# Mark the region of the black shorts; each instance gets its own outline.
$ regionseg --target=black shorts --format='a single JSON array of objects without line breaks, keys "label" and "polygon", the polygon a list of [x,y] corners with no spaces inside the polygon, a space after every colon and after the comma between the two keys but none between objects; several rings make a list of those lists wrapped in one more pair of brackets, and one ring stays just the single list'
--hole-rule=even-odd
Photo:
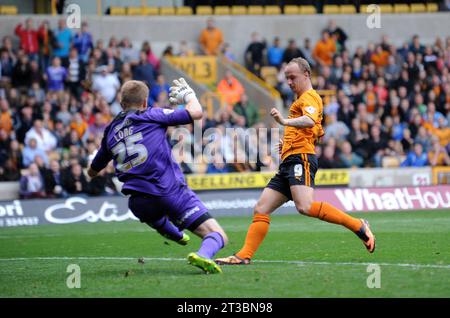
[{"label": "black shorts", "polygon": [[271,179],[266,187],[270,188],[285,195],[290,200],[292,200],[292,195],[290,190],[290,186],[297,185],[303,185],[313,187],[314,183],[315,174],[318,168],[318,164],[317,157],[313,154],[295,154],[288,157],[280,164],[278,173]]}]

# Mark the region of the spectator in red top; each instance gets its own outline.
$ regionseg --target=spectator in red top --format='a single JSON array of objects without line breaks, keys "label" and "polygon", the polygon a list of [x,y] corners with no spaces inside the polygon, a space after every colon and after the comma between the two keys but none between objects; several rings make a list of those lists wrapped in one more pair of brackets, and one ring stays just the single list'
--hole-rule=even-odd
[{"label": "spectator in red top", "polygon": [[33,23],[31,18],[26,19],[25,28],[24,28],[22,23],[18,24],[15,29],[15,33],[20,39],[20,43],[21,47],[29,56],[31,60],[37,59],[39,46],[38,45],[38,33],[33,27]]}]

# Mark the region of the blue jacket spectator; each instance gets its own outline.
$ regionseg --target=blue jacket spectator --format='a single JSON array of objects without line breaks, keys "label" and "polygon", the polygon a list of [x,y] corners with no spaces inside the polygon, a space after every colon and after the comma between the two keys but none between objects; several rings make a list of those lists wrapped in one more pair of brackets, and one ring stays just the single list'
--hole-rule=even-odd
[{"label": "blue jacket spectator", "polygon": [[66,23],[64,19],[60,19],[58,22],[58,28],[55,32],[55,36],[59,47],[54,50],[54,55],[61,58],[66,58],[69,56],[70,46],[71,46],[72,34],[69,28],[65,27]]},{"label": "blue jacket spectator", "polygon": [[152,102],[148,105],[151,105],[158,100],[158,97],[162,91],[166,91],[168,97],[169,93],[170,85],[166,82],[164,77],[161,73],[160,75],[158,75],[156,83],[152,85],[149,96],[149,102]]},{"label": "blue jacket spectator", "polygon": [[87,63],[89,56],[90,51],[93,50],[93,43],[92,36],[87,30],[87,23],[83,21],[81,28],[81,32],[79,32],[74,36],[73,43],[74,46],[77,50],[79,55],[83,62]]},{"label": "blue jacket spectator", "polygon": [[142,81],[149,85],[153,85],[153,84],[155,80],[155,71],[152,65],[148,61],[146,53],[142,50],[140,53],[140,61],[138,65],[133,69],[133,79],[136,80]]},{"label": "blue jacket spectator", "polygon": [[42,158],[46,165],[48,164],[48,157],[46,153],[43,149],[37,147],[37,143],[36,139],[32,138],[31,138],[28,143],[29,144],[25,146],[22,151],[23,165],[24,167],[28,167],[34,160],[36,156],[40,156]]},{"label": "blue jacket spectator", "polygon": [[65,68],[61,66],[61,60],[57,57],[55,57],[52,62],[52,65],[47,68],[46,73],[47,78],[48,90],[53,91],[60,91],[64,90],[64,82],[67,76],[67,72]]},{"label": "blue jacket spectator", "polygon": [[280,41],[278,37],[275,37],[272,46],[268,48],[267,55],[268,62],[270,66],[274,66],[278,68],[280,68],[281,65],[283,60],[284,48],[280,48]]},{"label": "blue jacket spectator", "polygon": [[402,167],[423,167],[428,165],[428,159],[427,155],[423,150],[423,148],[421,144],[417,143],[414,146],[414,151],[409,152],[406,159],[401,164]]}]

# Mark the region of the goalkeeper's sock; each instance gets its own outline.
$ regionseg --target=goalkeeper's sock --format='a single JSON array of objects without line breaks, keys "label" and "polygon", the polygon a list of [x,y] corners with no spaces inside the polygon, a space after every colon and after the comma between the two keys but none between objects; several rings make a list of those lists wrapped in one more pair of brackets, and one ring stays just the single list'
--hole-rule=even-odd
[{"label": "goalkeeper's sock", "polygon": [[183,238],[183,232],[179,230],[176,226],[171,223],[167,217],[167,216],[164,217],[156,221],[151,223],[147,222],[148,225],[153,228],[161,235],[169,239],[177,242]]},{"label": "goalkeeper's sock", "polygon": [[241,250],[235,255],[243,259],[251,259],[263,241],[265,237],[268,232],[270,224],[270,219],[269,215],[262,214],[256,213],[253,218],[253,223],[249,227],[245,241],[244,245]]},{"label": "goalkeeper's sock", "polygon": [[362,225],[361,220],[353,217],[338,209],[332,205],[326,202],[313,202],[309,211],[308,216],[318,218],[327,222],[341,225],[352,231],[356,233],[361,229]]},{"label": "goalkeeper's sock", "polygon": [[215,254],[222,248],[224,247],[224,240],[222,236],[219,232],[211,232],[206,235],[203,239],[201,246],[197,253],[200,256],[208,259],[212,259]]}]

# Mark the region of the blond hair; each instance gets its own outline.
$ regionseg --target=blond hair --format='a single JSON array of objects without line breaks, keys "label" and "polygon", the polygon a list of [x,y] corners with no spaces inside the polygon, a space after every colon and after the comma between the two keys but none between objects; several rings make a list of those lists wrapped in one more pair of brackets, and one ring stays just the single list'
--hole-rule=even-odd
[{"label": "blond hair", "polygon": [[298,58],[294,58],[288,63],[296,63],[299,67],[302,72],[305,71],[307,71],[309,75],[310,78],[311,76],[311,69],[310,65],[306,59],[299,57]]},{"label": "blond hair", "polygon": [[120,92],[121,94],[121,105],[124,110],[134,107],[141,107],[147,99],[149,93],[149,89],[145,83],[141,81],[129,80],[123,84]]}]

